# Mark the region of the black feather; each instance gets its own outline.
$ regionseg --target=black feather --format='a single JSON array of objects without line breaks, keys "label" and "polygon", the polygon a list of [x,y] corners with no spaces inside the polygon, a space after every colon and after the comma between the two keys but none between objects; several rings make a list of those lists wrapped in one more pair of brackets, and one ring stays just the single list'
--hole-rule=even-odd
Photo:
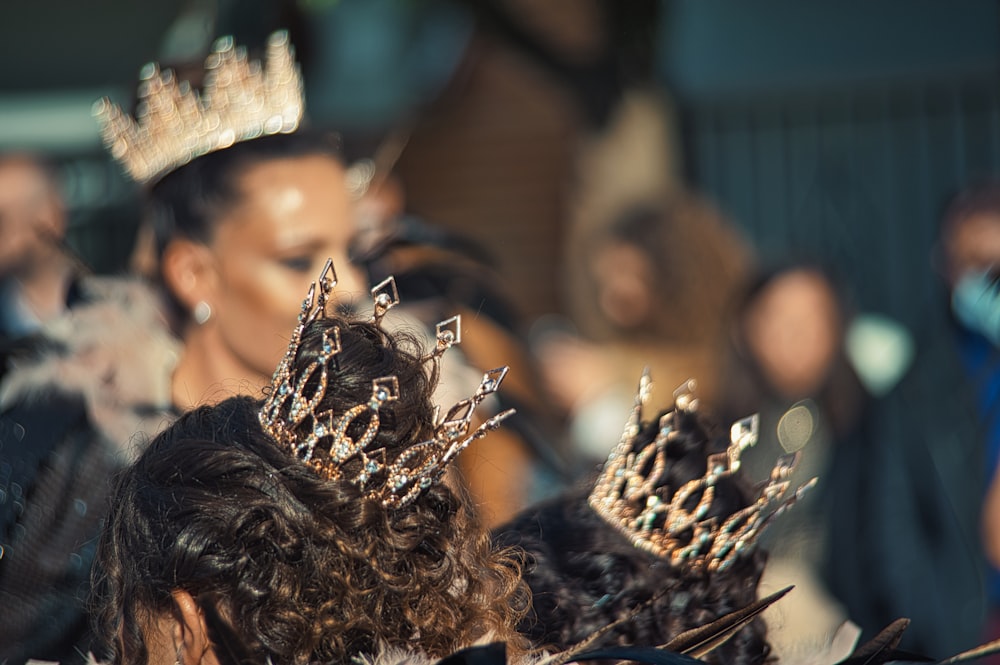
[{"label": "black feather", "polygon": [[901,618],[896,620],[882,630],[873,638],[859,647],[846,659],[836,665],[880,665],[892,661],[931,662],[935,659],[921,655],[897,649],[904,632],[910,623],[909,619]]},{"label": "black feather", "polygon": [[731,612],[708,624],[685,631],[661,647],[667,650],[700,658],[723,644],[745,626],[771,605],[784,596],[794,587],[790,586],[738,610]]}]

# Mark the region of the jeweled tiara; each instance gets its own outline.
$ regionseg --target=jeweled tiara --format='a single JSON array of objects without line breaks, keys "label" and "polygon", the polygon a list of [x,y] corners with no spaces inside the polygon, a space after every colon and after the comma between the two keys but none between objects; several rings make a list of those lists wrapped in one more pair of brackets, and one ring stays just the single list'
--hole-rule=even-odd
[{"label": "jeweled tiara", "polygon": [[94,110],[104,142],[113,157],[120,162],[130,177],[139,183],[148,183],[200,156],[229,147],[236,143],[268,135],[293,132],[297,129],[304,113],[304,95],[302,79],[286,31],[271,34],[267,43],[266,67],[258,61],[248,61],[245,49],[236,47],[231,37],[219,38],[205,62],[205,79],[200,94],[192,89],[188,82],[179,82],[172,70],[161,71],[156,63],[147,64],[141,72],[136,117],[132,117],[106,97],[95,103]]},{"label": "jeweled tiara", "polygon": [[[451,461],[469,444],[497,427],[513,410],[503,411],[472,428],[476,408],[500,387],[508,368],[502,367],[485,373],[479,386],[472,396],[457,403],[442,416],[436,412],[430,438],[406,448],[396,459],[388,461],[384,447],[374,445],[380,424],[380,410],[399,398],[401,387],[396,376],[373,379],[370,398],[337,414],[322,407],[331,372],[342,350],[340,328],[335,326],[324,332],[320,352],[305,366],[296,365],[302,336],[307,326],[324,316],[329,296],[337,281],[332,262],[328,261],[318,281],[313,283],[304,302],[286,352],[273,375],[268,395],[258,415],[262,427],[278,444],[285,447],[327,479],[344,479],[360,488],[368,497],[380,501],[383,506],[397,508],[412,502],[422,491],[438,481]],[[436,363],[445,351],[461,341],[461,319],[457,316],[437,324],[435,349],[424,359]],[[399,302],[394,280],[390,277],[371,290],[374,303],[373,323],[379,326],[385,314]],[[366,423],[361,433],[353,437],[348,433],[355,421]]]},{"label": "jeweled tiara", "polygon": [[687,382],[674,393],[674,409],[661,415],[655,439],[644,446],[635,442],[642,428],[642,410],[653,388],[648,371],[643,373],[633,409],[619,443],[609,456],[589,496],[589,504],[604,520],[624,534],[637,547],[669,561],[672,565],[703,568],[709,571],[725,570],[742,554],[753,547],[764,528],[815,484],[815,479],[801,486],[790,497],[784,498],[790,486],[789,478],[796,465],[797,454],[781,456],[750,505],[722,519],[710,515],[717,482],[739,470],[741,452],[757,442],[759,423],[757,415],[740,421],[732,426],[727,451],[707,456],[705,475],[674,489],[661,484],[669,461],[666,447],[679,435],[679,417],[698,410],[698,402],[693,393],[693,381]]}]

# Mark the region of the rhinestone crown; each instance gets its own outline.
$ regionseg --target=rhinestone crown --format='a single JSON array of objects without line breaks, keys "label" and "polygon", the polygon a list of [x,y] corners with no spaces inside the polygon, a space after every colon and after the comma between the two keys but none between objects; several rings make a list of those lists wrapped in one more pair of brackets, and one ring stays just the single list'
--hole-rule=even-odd
[{"label": "rhinestone crown", "polygon": [[[507,372],[506,366],[485,373],[479,386],[472,396],[455,404],[442,416],[436,411],[430,438],[405,448],[394,460],[388,461],[385,448],[375,444],[380,424],[380,411],[398,399],[403,389],[395,375],[373,379],[370,398],[337,414],[322,406],[332,371],[342,351],[340,326],[332,326],[324,332],[320,352],[308,364],[298,358],[303,333],[308,326],[326,315],[326,305],[337,278],[329,260],[318,281],[313,283],[304,302],[287,350],[274,373],[267,398],[259,412],[259,419],[264,431],[327,479],[345,479],[359,487],[368,497],[380,501],[385,507],[398,508],[412,502],[422,491],[438,481],[451,461],[468,445],[496,428],[513,410],[501,412],[473,428],[474,411],[490,395],[498,390]],[[425,359],[437,363],[444,352],[461,341],[461,319],[456,316],[437,324],[435,348]],[[390,277],[372,289],[374,308],[372,322],[379,325],[387,312],[399,302],[394,280]]]},{"label": "rhinestone crown", "polygon": [[179,82],[172,70],[161,71],[156,63],[147,64],[141,72],[136,117],[131,117],[106,97],[95,103],[94,110],[105,145],[133,180],[146,184],[202,155],[229,147],[236,143],[263,136],[296,131],[304,112],[304,96],[302,79],[286,31],[271,34],[267,43],[266,69],[257,61],[248,61],[245,49],[235,47],[231,36],[218,39],[205,63],[205,78],[201,94],[193,90],[187,81]]},{"label": "rhinestone crown", "polygon": [[778,459],[769,478],[758,487],[757,496],[750,505],[725,517],[710,516],[718,480],[738,472],[741,452],[757,442],[759,421],[757,415],[737,422],[731,428],[730,444],[725,452],[707,456],[705,475],[673,489],[661,483],[670,460],[666,449],[678,437],[681,417],[698,411],[698,401],[693,395],[694,381],[687,382],[674,393],[674,409],[660,416],[656,438],[648,444],[638,444],[636,440],[642,428],[642,410],[653,388],[648,371],[643,373],[633,409],[619,443],[609,456],[589,496],[589,504],[603,519],[622,533],[637,547],[669,561],[674,566],[686,566],[715,571],[725,570],[742,554],[752,548],[763,529],[815,483],[815,479],[801,486],[788,499],[789,478],[797,462],[797,454],[783,456]]}]

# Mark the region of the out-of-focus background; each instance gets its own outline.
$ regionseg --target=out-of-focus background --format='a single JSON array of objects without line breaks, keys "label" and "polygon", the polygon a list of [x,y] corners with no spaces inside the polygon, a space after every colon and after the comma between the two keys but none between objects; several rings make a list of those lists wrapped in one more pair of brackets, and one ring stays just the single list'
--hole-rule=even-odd
[{"label": "out-of-focus background", "polygon": [[123,268],[134,228],[133,191],[103,153],[89,106],[104,93],[128,103],[141,65],[149,61],[199,62],[215,35],[235,34],[239,43],[258,44],[277,26],[291,29],[307,80],[309,113],[314,121],[372,141],[396,127],[412,132],[398,169],[408,188],[410,206],[425,217],[488,242],[528,317],[560,310],[558,267],[567,230],[573,159],[582,139],[606,126],[623,92],[633,85],[664,87],[672,103],[679,172],[720,205],[763,253],[802,250],[837,262],[862,307],[887,312],[930,341],[942,316],[942,287],[929,268],[938,215],[945,197],[971,178],[996,172],[1000,158],[1000,115],[996,73],[1000,63],[1000,9],[991,0],[876,0],[864,3],[713,0],[665,0],[661,2],[393,0],[199,0],[144,3],[108,0],[90,3],[46,0],[6,4],[0,29],[0,149],[24,147],[53,153],[61,163],[73,216],[70,240],[99,272]]},{"label": "out-of-focus background", "polygon": [[[0,152],[23,149],[51,157],[71,215],[67,242],[95,272],[125,272],[139,226],[139,191],[105,155],[90,105],[105,94],[129,107],[141,65],[151,61],[196,73],[217,36],[229,35],[255,52],[275,29],[288,28],[305,76],[308,116],[312,125],[338,131],[352,160],[381,154],[411,215],[476,242],[494,259],[499,289],[517,312],[516,332],[531,344],[567,430],[552,443],[567,465],[600,459],[616,440],[604,434],[605,410],[620,432],[620,399],[597,400],[610,375],[640,357],[701,382],[707,401],[728,418],[768,408],[752,384],[769,367],[767,354],[752,371],[728,372],[734,356],[796,328],[767,329],[785,316],[773,302],[745,307],[744,342],[727,322],[747,274],[802,261],[831,272],[833,322],[810,337],[794,332],[779,353],[802,342],[813,351],[831,339],[864,388],[837,383],[837,371],[822,369],[822,390],[790,381],[773,401],[779,443],[786,451],[802,448],[819,429],[843,452],[829,475],[849,500],[839,532],[864,540],[820,544],[851,563],[839,591],[863,595],[864,572],[884,580],[894,594],[926,598],[900,605],[929,611],[915,622],[923,634],[942,633],[925,644],[949,645],[950,626],[933,626],[935,598],[961,588],[952,574],[978,582],[978,508],[986,480],[972,391],[960,375],[939,238],[944,205],[960,188],[1000,174],[1000,7],[996,0],[868,0],[864,2],[769,0],[164,0],[158,2],[39,0],[5,3],[0,17]],[[986,581],[975,592],[937,604],[977,634]],[[927,544],[916,533],[957,534],[941,558],[910,556]],[[621,354],[598,358],[583,346],[544,343],[554,334],[617,346]],[[926,589],[906,583],[924,565]],[[897,557],[909,577],[891,579]],[[850,492],[856,472],[865,495]],[[849,519],[872,514],[859,530]],[[812,305],[806,294],[792,312]],[[794,283],[807,290],[815,275]]]}]

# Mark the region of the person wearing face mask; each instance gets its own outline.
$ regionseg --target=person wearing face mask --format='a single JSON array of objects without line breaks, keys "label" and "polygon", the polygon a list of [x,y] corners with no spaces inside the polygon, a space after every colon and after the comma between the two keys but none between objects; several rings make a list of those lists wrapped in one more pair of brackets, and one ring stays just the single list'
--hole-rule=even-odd
[{"label": "person wearing face mask", "polygon": [[583,466],[602,460],[607,441],[614,439],[620,426],[620,414],[630,406],[633,379],[648,365],[664,384],[680,385],[693,376],[703,401],[713,403],[719,391],[718,366],[724,335],[721,315],[749,267],[750,253],[740,236],[711,202],[696,194],[687,192],[639,201],[626,206],[605,225],[595,229],[571,261],[582,266],[578,280],[570,281],[567,299],[572,319],[551,327],[537,326],[536,347],[544,382],[553,402],[566,413],[572,444]]},{"label": "person wearing face mask", "polygon": [[958,329],[958,345],[964,370],[975,393],[976,404],[984,434],[986,488],[982,505],[980,526],[984,553],[991,567],[988,592],[990,606],[987,629],[990,638],[1000,637],[1000,344],[1000,182],[986,182],[966,187],[951,200],[944,213],[941,234],[942,273],[949,289],[951,312]]}]

